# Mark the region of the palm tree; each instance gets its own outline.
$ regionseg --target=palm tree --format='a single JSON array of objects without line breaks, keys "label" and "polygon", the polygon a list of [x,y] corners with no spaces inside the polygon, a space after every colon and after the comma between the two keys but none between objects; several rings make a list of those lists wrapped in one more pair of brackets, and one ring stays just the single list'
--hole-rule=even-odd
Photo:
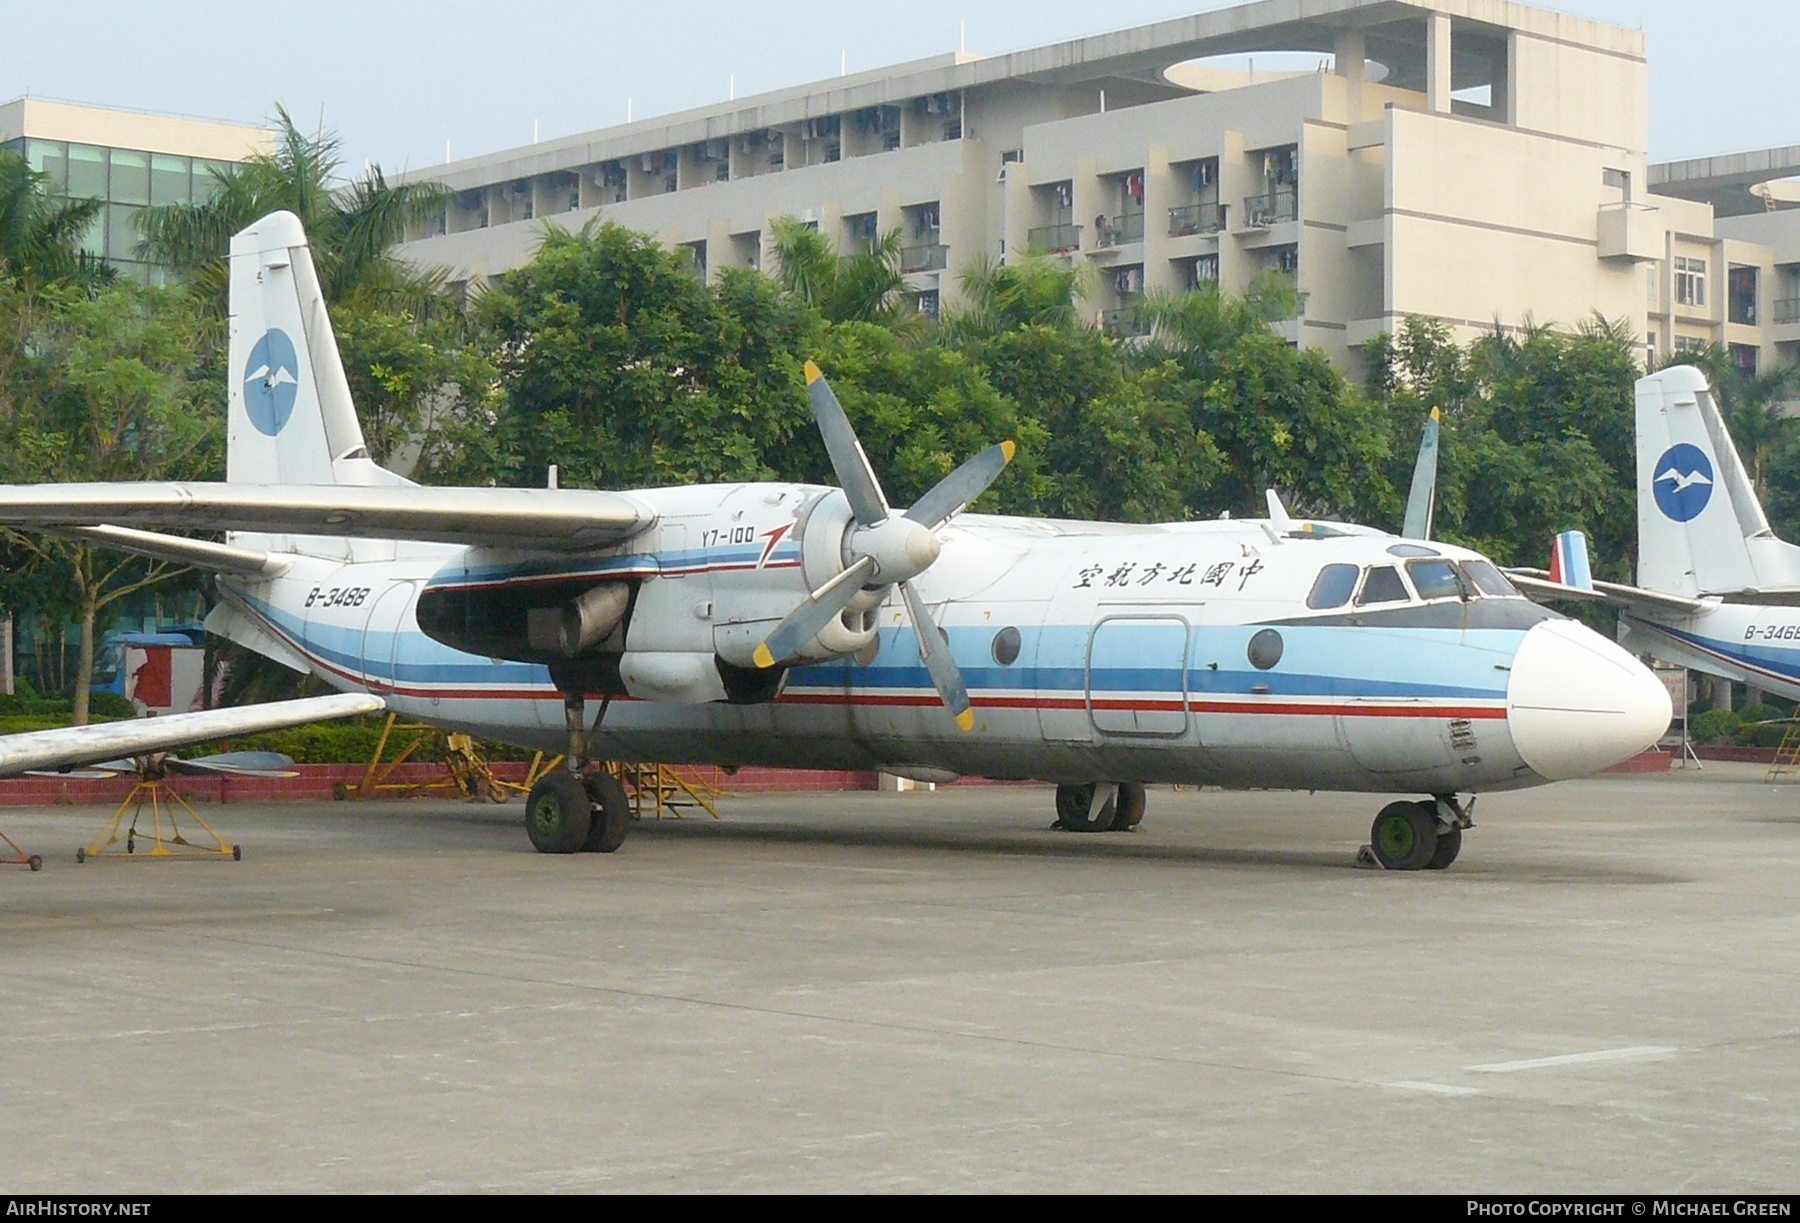
[{"label": "palm tree", "polygon": [[404,237],[406,224],[433,216],[450,193],[440,183],[389,184],[379,166],[370,166],[361,177],[340,188],[332,184],[341,163],[341,143],[334,132],[321,131],[311,137],[298,130],[285,108],[277,103],[277,137],[274,150],[214,172],[214,194],[204,202],[149,207],[138,214],[141,254],[184,275],[222,314],[227,302],[229,276],[227,259],[231,235],[276,209],[294,212],[306,229],[326,300],[334,305],[360,303],[423,317],[443,308],[443,273],[417,270],[393,258],[391,248]]},{"label": "palm tree", "polygon": [[8,278],[29,289],[49,284],[68,283],[90,289],[111,281],[116,273],[101,259],[80,249],[81,239],[101,213],[105,203],[92,199],[51,201],[42,190],[48,176],[32,170],[24,156],[0,152],[0,277]]},{"label": "palm tree", "polygon": [[900,305],[910,298],[900,267],[901,234],[898,229],[891,230],[857,253],[844,256],[814,226],[791,217],[779,217],[770,222],[779,283],[833,322],[890,321],[898,316]]},{"label": "palm tree", "polygon": [[1077,300],[1086,295],[1088,276],[1086,269],[1073,266],[1070,261],[1050,255],[1034,254],[1002,263],[983,256],[961,274],[960,281],[966,305],[945,315],[946,334],[954,339],[992,337],[1020,327],[1041,326],[1058,330],[1074,328],[1083,322]]}]

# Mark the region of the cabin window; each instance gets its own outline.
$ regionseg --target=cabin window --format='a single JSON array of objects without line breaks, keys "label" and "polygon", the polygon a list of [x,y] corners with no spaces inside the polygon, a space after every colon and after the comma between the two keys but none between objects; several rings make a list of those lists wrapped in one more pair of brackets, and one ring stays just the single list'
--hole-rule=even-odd
[{"label": "cabin window", "polygon": [[1002,666],[1010,666],[1017,660],[1022,646],[1022,636],[1016,627],[1008,626],[996,633],[991,645],[991,652],[995,662]]},{"label": "cabin window", "polygon": [[1369,571],[1357,600],[1358,606],[1380,603],[1401,602],[1410,601],[1410,596],[1396,568],[1392,566],[1378,566]]},{"label": "cabin window", "polygon": [[1348,602],[1355,588],[1359,572],[1358,566],[1347,564],[1329,564],[1322,569],[1307,598],[1306,604],[1309,609],[1321,610],[1340,607]]},{"label": "cabin window", "polygon": [[1447,560],[1415,560],[1408,564],[1409,575],[1421,599],[1428,600],[1464,597],[1463,580],[1455,565]]},{"label": "cabin window", "polygon": [[1489,597],[1523,597],[1498,569],[1487,560],[1463,562],[1462,567],[1464,572],[1480,594]]}]

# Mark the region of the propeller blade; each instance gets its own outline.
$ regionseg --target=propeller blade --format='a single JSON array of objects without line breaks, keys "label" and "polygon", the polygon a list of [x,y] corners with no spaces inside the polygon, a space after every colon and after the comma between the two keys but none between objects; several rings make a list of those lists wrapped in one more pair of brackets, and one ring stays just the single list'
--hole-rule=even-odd
[{"label": "propeller blade", "polygon": [[873,526],[885,520],[890,514],[890,509],[866,455],[841,405],[817,365],[808,360],[804,368],[816,419],[839,484],[845,493],[857,521],[861,526]]},{"label": "propeller blade", "polygon": [[220,775],[273,778],[285,778],[297,776],[292,770],[295,760],[283,753],[264,751],[235,751],[186,760],[171,756],[165,759],[164,766],[168,771],[189,775]]},{"label": "propeller blade", "polygon": [[1016,451],[1016,444],[1010,440],[988,448],[966,461],[927,492],[905,512],[905,517],[933,529],[980,496],[1004,470]]},{"label": "propeller blade", "polygon": [[840,614],[875,568],[874,558],[864,556],[815,591],[781,621],[776,628],[755,651],[754,660],[759,667],[767,668],[794,654],[828,625],[832,618]]},{"label": "propeller blade", "polygon": [[944,704],[953,716],[959,728],[966,731],[973,728],[974,716],[960,670],[951,656],[947,641],[930,615],[924,603],[910,582],[900,582],[900,587],[916,636],[921,657]]}]

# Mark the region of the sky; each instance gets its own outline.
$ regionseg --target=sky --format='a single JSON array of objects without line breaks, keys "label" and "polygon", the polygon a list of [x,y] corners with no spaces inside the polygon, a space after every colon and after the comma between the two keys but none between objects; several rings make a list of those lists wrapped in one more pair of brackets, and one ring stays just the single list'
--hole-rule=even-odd
[{"label": "sky", "polygon": [[[778,2],[620,4],[571,0],[304,0],[161,0],[0,0],[0,102],[25,94],[244,122],[263,121],[281,101],[302,127],[323,125],[339,133],[349,171],[371,160],[391,172],[443,163],[446,145],[457,159],[545,139],[587,131],[635,117],[644,118],[790,85],[945,52],[1001,53],[1227,6],[1218,0],[1112,0],[1104,5],[1057,0],[996,4],[957,0],[905,0],[901,3]],[[1547,7],[1646,31],[1650,56],[1651,158],[1657,161],[1800,142],[1800,4],[1793,0],[1558,0]]]}]

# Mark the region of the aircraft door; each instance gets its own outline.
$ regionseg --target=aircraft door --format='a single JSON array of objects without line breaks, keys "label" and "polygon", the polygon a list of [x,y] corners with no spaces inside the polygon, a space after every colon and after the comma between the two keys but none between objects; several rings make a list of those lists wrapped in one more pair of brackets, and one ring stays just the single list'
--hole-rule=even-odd
[{"label": "aircraft door", "polygon": [[406,617],[416,592],[417,583],[408,579],[388,584],[373,601],[365,620],[360,653],[360,664],[365,684],[372,693],[385,694],[394,691],[397,679],[397,655]]},{"label": "aircraft door", "polygon": [[1190,633],[1186,620],[1178,616],[1129,614],[1108,616],[1094,627],[1089,643],[1086,671],[1086,692],[1089,716],[1095,729],[1103,735],[1180,737],[1188,728],[1187,667]]}]

